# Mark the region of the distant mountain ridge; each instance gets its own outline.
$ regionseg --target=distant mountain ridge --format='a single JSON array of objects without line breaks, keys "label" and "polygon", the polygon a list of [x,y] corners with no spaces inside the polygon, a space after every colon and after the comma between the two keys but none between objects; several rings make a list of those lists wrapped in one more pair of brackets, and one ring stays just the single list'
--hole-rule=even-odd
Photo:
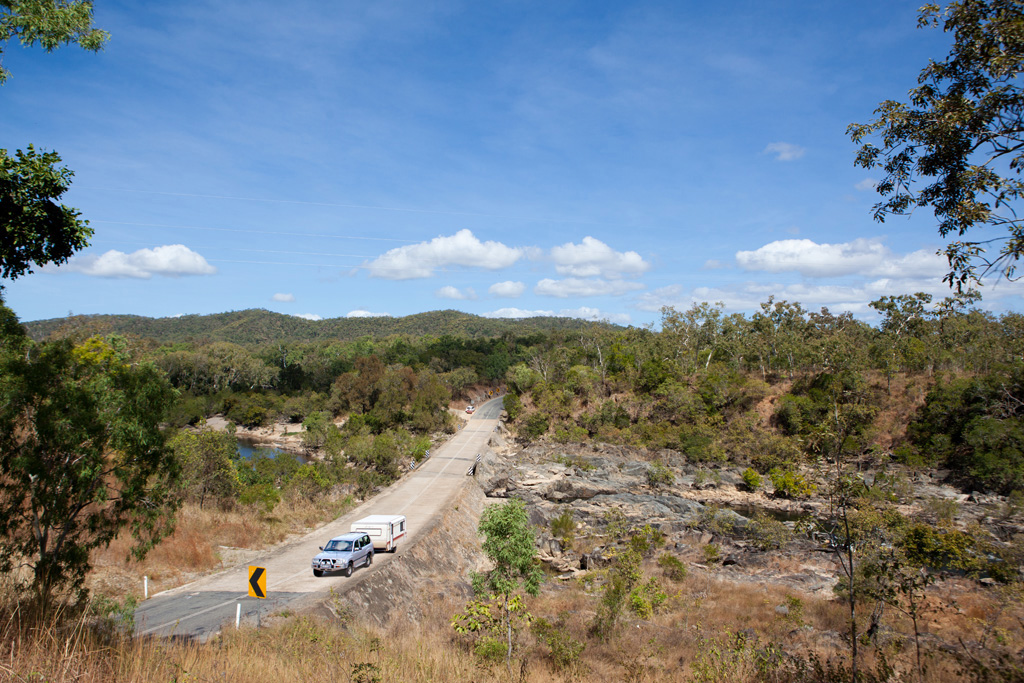
[{"label": "distant mountain ridge", "polygon": [[238,311],[205,315],[190,315],[168,318],[155,318],[133,315],[84,315],[27,322],[23,324],[33,339],[42,340],[54,334],[120,334],[155,340],[160,343],[225,341],[244,345],[285,341],[304,342],[333,340],[350,341],[364,337],[381,338],[393,335],[434,336],[494,337],[510,332],[521,334],[559,330],[580,330],[596,328],[619,328],[611,323],[588,321],[573,318],[537,317],[518,319],[488,318],[452,310],[441,310],[400,317],[360,317],[311,320],[260,309]]}]

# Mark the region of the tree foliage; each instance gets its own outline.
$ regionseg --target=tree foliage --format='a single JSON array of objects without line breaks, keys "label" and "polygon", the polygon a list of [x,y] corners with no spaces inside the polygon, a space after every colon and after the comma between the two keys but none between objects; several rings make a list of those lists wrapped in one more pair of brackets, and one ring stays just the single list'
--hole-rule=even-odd
[{"label": "tree foliage", "polygon": [[[918,85],[910,90],[907,103],[887,99],[875,111],[877,118],[865,124],[850,124],[847,133],[860,147],[855,163],[867,169],[881,168],[885,175],[876,188],[883,199],[873,208],[876,220],[882,221],[889,215],[905,215],[922,206],[933,209],[941,236],[954,238],[944,249],[951,269],[944,279],[957,289],[966,288],[993,269],[999,270],[1012,279],[1017,262],[1024,252],[1024,225],[1016,214],[1024,187],[1019,175],[1024,167],[1024,93],[1020,77],[1024,63],[1024,24],[1021,0],[957,0],[943,10],[933,3],[922,7],[918,25],[941,28],[953,36],[953,47],[944,60],[930,62],[918,76]],[[975,237],[974,229],[987,227],[1003,231],[983,239]],[[998,252],[991,254],[988,245],[1001,241]],[[874,137],[878,142],[863,142]]]},{"label": "tree foliage", "polygon": [[[83,0],[0,0],[0,57],[7,41],[15,38],[25,47],[40,46],[49,53],[63,45],[74,43],[87,50],[99,51],[109,36],[106,32],[92,26],[92,1]],[[4,83],[10,74],[0,64],[0,84]]]},{"label": "tree foliage", "polygon": [[[38,153],[30,144],[26,150],[16,150],[12,156],[4,149],[0,149],[0,278],[14,279],[32,271],[32,266],[63,263],[76,251],[86,246],[92,231],[76,210],[56,203],[69,187],[72,172],[60,164],[60,156],[53,152]],[[6,42],[15,38],[25,47],[38,45],[49,51],[74,42],[86,50],[98,51],[108,37],[105,32],[92,27],[92,2],[57,0],[0,0],[0,59]],[[0,85],[5,82],[9,74],[0,61]]]},{"label": "tree foliage", "polygon": [[172,528],[179,468],[158,426],[174,397],[174,391],[158,370],[149,364],[134,365],[115,353],[80,353],[67,341],[33,345],[17,335],[0,338],[0,570],[8,572],[18,565],[31,568],[33,591],[46,602],[54,590],[64,586],[81,593],[91,550],[108,544],[125,529],[136,539],[132,554],[139,558]]},{"label": "tree foliage", "polygon": [[527,514],[525,503],[518,499],[509,499],[505,504],[487,507],[481,516],[478,529],[485,538],[481,548],[495,566],[483,576],[483,584],[489,591],[502,597],[504,623],[507,635],[507,658],[510,663],[513,649],[513,618],[517,610],[516,592],[521,589],[531,595],[537,595],[543,574],[536,560],[535,536]]}]

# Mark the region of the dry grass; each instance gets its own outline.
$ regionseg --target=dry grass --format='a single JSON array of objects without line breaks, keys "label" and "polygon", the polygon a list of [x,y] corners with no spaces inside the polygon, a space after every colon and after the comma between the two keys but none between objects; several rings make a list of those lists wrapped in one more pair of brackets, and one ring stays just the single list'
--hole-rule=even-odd
[{"label": "dry grass", "polygon": [[100,594],[143,596],[142,576],[149,576],[149,591],[153,593],[183,584],[206,572],[241,561],[246,550],[256,551],[281,542],[292,535],[304,533],[335,518],[355,504],[348,495],[314,501],[299,497],[285,499],[274,508],[272,515],[266,515],[254,507],[237,507],[226,510],[209,505],[202,508],[193,503],[186,503],[177,513],[174,533],[157,545],[142,562],[128,560],[132,539],[126,534],[118,538],[108,547],[93,553],[92,560],[94,569],[89,578],[89,589]]},{"label": "dry grass", "polygon": [[[386,628],[365,628],[348,616],[329,621],[301,615],[279,616],[269,628],[229,630],[207,645],[129,638],[95,629],[89,619],[68,617],[33,624],[8,601],[0,610],[0,681],[46,680],[55,683],[129,683],[155,681],[216,681],[253,683],[315,680],[356,681],[360,672],[381,677],[377,680],[414,683],[476,681],[483,683],[510,680],[503,662],[486,664],[477,659],[449,627],[450,616],[464,607],[457,598],[430,596],[419,624],[396,620]],[[531,613],[552,620],[561,617],[566,633],[587,645],[575,674],[555,670],[546,647],[525,631],[520,635],[522,658],[514,665],[514,679],[526,683],[559,680],[596,681],[758,681],[755,653],[769,643],[778,643],[787,653],[803,656],[811,652],[843,660],[846,643],[835,627],[845,627],[844,606],[833,600],[797,595],[780,587],[732,583],[711,573],[693,572],[684,582],[663,584],[673,593],[666,609],[647,622],[626,615],[615,636],[603,642],[587,634],[599,596],[580,582],[551,582],[540,597],[529,601]],[[927,622],[933,636],[950,643],[978,639],[995,623],[1007,630],[1020,615],[1002,610],[994,592],[979,592],[973,584],[952,582],[941,586],[934,599],[938,604],[961,604],[963,609],[945,609]],[[932,656],[925,680],[931,683],[959,678],[959,667],[949,657]],[[902,674],[911,673],[911,648],[892,639],[883,648]],[[781,615],[774,608],[791,598],[801,597],[802,614]],[[1021,633],[1005,633],[1010,651],[1021,646]],[[865,647],[864,667],[872,668],[875,648]],[[905,622],[889,620],[889,625],[907,635]],[[747,644],[737,649],[735,634],[741,634]],[[646,566],[647,575],[658,575],[657,568]]]}]

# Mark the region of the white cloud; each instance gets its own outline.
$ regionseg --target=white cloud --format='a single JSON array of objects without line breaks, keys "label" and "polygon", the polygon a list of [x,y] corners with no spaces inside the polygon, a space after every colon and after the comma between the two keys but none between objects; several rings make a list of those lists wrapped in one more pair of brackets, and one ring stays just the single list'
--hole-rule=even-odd
[{"label": "white cloud", "polygon": [[450,266],[477,267],[487,270],[496,270],[510,266],[524,256],[525,251],[520,248],[513,248],[494,241],[480,242],[469,229],[463,229],[453,235],[437,237],[430,241],[396,248],[365,264],[370,276],[395,280],[430,277],[439,268]]},{"label": "white cloud", "polygon": [[272,296],[272,300],[278,302],[294,302],[295,298],[293,294],[287,293],[276,293]]},{"label": "white cloud", "polygon": [[348,312],[345,317],[350,318],[377,317],[390,317],[389,313],[376,313],[365,310],[359,309]]},{"label": "white cloud", "polygon": [[577,277],[593,277],[616,278],[626,275],[633,276],[640,275],[650,269],[650,265],[636,251],[616,252],[603,242],[587,235],[580,244],[567,243],[551,249],[551,255],[559,274]]},{"label": "white cloud", "polygon": [[723,269],[726,266],[720,261],[716,259],[710,259],[704,262],[703,268],[709,270]]},{"label": "white cloud", "polygon": [[562,309],[556,312],[551,310],[528,310],[516,308],[504,308],[483,314],[484,317],[499,318],[511,318],[518,319],[534,317],[563,317],[597,321],[607,321],[619,324],[629,324],[631,320],[630,315],[623,313],[616,314],[603,312],[599,309],[588,307],[581,307],[576,309]]},{"label": "white cloud", "polygon": [[594,278],[590,279],[568,278],[563,280],[543,279],[535,286],[534,291],[538,295],[562,298],[585,296],[617,296],[644,288],[644,284],[620,280],[608,281]]},{"label": "white cloud", "polygon": [[801,158],[805,152],[805,148],[790,143],[782,142],[775,142],[767,145],[763,151],[765,153],[774,154],[777,161],[792,161]]},{"label": "white cloud", "polygon": [[522,295],[526,287],[523,282],[515,281],[504,281],[492,285],[488,290],[489,293],[495,296],[509,298],[516,298]]},{"label": "white cloud", "polygon": [[878,185],[878,181],[871,178],[867,178],[855,184],[855,189],[859,191],[869,191],[874,189]]},{"label": "white cloud", "polygon": [[58,267],[48,266],[44,270],[55,272],[76,272],[95,277],[148,279],[155,275],[170,277],[213,274],[218,271],[199,254],[180,244],[159,246],[152,249],[141,249],[130,254],[115,250],[108,251],[98,256],[90,254],[73,256],[67,263]]},{"label": "white cloud", "polygon": [[819,244],[807,239],[778,240],[765,245],[754,251],[741,251],[736,253],[736,262],[744,269],[750,271],[782,272],[793,271],[813,277],[836,276],[868,271],[881,261],[891,257],[891,252],[878,240],[861,238],[844,244]]},{"label": "white cloud", "polygon": [[896,255],[877,238],[860,238],[850,242],[835,244],[820,244],[808,239],[781,240],[769,243],[753,251],[741,251],[736,254],[736,263],[747,271],[761,271],[774,273],[795,272],[807,277],[835,277],[853,275],[868,277],[917,278],[941,278],[949,267],[945,257],[930,250],[918,250],[902,256]]},{"label": "white cloud", "polygon": [[462,300],[472,300],[477,298],[475,292],[471,287],[464,290],[460,290],[453,286],[445,286],[435,291],[435,296],[445,299]]},{"label": "white cloud", "polygon": [[295,314],[294,318],[295,317],[301,318],[314,321],[318,321],[323,319],[321,315],[307,313],[305,314]]}]

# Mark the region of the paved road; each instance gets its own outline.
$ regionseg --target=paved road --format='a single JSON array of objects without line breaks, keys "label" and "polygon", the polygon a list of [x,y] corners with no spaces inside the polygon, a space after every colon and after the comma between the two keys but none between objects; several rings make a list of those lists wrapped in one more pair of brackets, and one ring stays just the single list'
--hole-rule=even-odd
[{"label": "paved road", "polygon": [[[419,529],[424,528],[467,481],[467,471],[484,448],[497,425],[502,408],[501,397],[480,406],[462,429],[449,441],[435,450],[427,461],[377,496],[365,502],[349,513],[311,533],[271,549],[243,565],[219,572],[183,586],[163,592],[142,603],[135,612],[136,633],[140,635],[188,637],[204,641],[219,631],[223,624],[234,621],[239,603],[243,620],[252,622],[294,600],[334,589],[336,593],[344,592],[347,578],[339,575],[312,577],[310,561],[327,539],[348,532],[352,521],[371,514],[405,514],[408,520],[408,543],[415,541]],[[248,597],[248,565],[266,567],[268,598],[262,600]],[[378,553],[371,568],[357,568],[353,578],[384,566],[402,553],[401,546],[396,554]]]}]

